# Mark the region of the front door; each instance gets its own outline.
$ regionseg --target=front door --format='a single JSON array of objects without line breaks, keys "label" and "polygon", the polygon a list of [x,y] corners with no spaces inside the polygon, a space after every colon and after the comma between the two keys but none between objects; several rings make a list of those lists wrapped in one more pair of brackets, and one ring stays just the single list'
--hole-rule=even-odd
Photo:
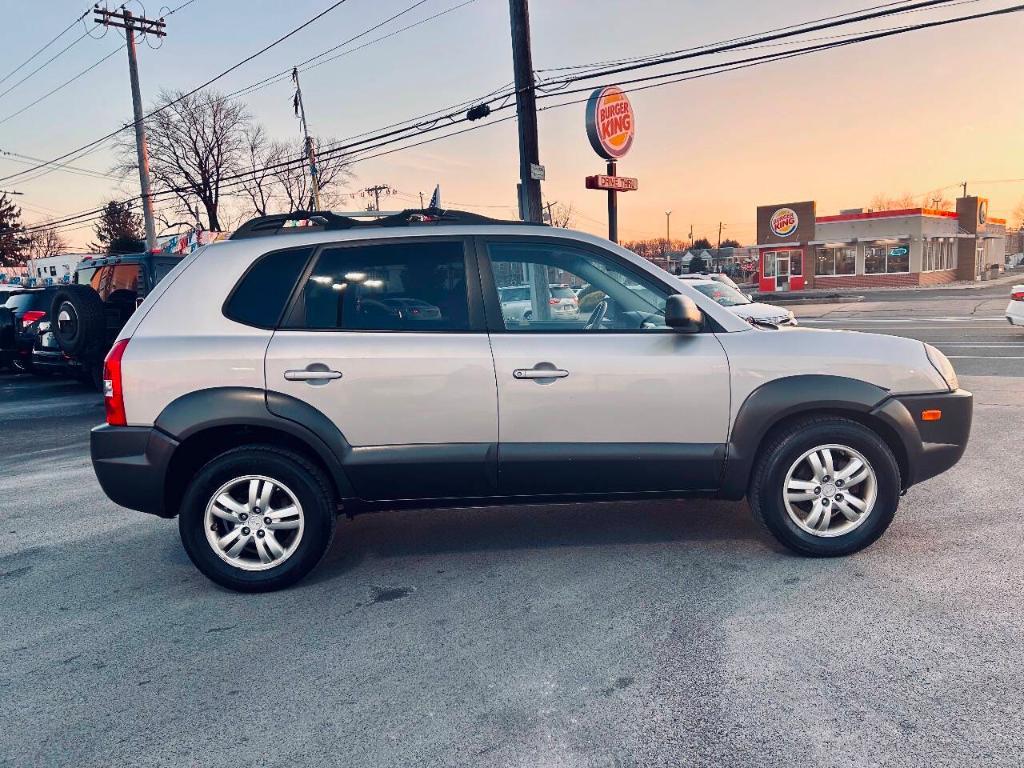
[{"label": "front door", "polygon": [[[728,430],[729,376],[726,356],[714,333],[678,334],[664,326],[664,308],[669,289],[642,271],[603,249],[541,238],[498,238],[483,243],[481,266],[497,383],[499,407],[499,486],[503,494],[513,495],[712,490],[718,487]],[[570,285],[579,288],[576,312],[552,312],[551,286]],[[527,319],[518,303],[501,300],[502,288],[527,286],[532,313]]]},{"label": "front door", "polygon": [[783,292],[790,290],[790,252],[778,252],[776,255],[776,291]]},{"label": "front door", "polygon": [[359,496],[368,499],[442,498],[453,496],[487,496],[496,493],[497,402],[492,357],[479,300],[479,282],[462,238],[413,237],[401,241],[325,246],[313,260],[281,327],[274,335],[266,353],[266,388],[296,398],[318,409],[337,426],[351,448],[344,460],[346,473]]}]

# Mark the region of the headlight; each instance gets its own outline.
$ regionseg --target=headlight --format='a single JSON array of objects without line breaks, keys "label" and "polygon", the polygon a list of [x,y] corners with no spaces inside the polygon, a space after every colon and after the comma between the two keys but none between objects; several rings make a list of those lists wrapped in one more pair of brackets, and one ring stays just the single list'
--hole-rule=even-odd
[{"label": "headlight", "polygon": [[940,350],[929,344],[924,344],[928,358],[934,367],[942,377],[951,391],[957,390],[959,386],[957,375],[952,365],[948,359]]}]

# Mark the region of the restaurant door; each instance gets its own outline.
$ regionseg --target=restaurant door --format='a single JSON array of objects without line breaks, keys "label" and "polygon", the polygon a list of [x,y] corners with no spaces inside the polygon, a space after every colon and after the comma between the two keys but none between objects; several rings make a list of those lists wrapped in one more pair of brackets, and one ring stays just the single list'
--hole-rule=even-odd
[{"label": "restaurant door", "polygon": [[787,292],[791,290],[798,290],[804,288],[803,269],[803,250],[779,250],[763,252],[761,258],[761,275],[758,288],[763,292]]}]

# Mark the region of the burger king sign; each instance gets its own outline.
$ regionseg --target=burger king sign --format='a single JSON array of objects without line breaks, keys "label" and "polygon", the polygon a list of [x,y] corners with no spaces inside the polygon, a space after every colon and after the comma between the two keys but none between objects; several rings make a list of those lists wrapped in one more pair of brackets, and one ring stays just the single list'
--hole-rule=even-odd
[{"label": "burger king sign", "polygon": [[769,227],[771,231],[776,237],[783,238],[789,237],[795,233],[799,226],[799,218],[796,212],[792,208],[784,207],[777,210],[772,214],[769,220]]},{"label": "burger king sign", "polygon": [[616,86],[607,86],[594,91],[587,102],[586,115],[586,125],[588,137],[595,152],[600,156],[608,160],[616,160],[625,156],[631,147],[635,134],[635,118],[630,102],[621,89]]}]

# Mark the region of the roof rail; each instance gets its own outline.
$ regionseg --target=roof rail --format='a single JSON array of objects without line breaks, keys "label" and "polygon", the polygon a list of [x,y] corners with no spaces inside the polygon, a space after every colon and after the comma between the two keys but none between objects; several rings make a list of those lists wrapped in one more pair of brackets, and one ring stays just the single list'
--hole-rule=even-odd
[{"label": "roof rail", "polygon": [[[463,211],[429,208],[425,209],[408,209],[398,212],[384,212],[370,211],[341,214],[328,211],[298,211],[282,214],[275,214],[253,218],[241,226],[230,236],[231,240],[275,235],[292,231],[302,232],[314,227],[323,231],[345,230],[361,228],[397,227],[428,224],[441,225],[530,224],[519,220],[503,220]],[[288,226],[290,222],[307,222],[300,226]],[[371,220],[359,220],[367,217]]]}]

